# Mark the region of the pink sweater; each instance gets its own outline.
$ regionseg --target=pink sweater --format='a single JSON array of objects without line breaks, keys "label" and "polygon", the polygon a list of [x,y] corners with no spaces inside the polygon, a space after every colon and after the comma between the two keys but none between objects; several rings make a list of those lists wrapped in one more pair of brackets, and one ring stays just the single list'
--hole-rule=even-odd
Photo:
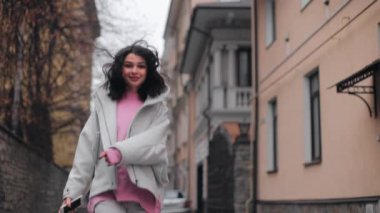
[{"label": "pink sweater", "polygon": [[[94,212],[95,205],[101,201],[110,200],[116,200],[122,202],[127,202],[127,201],[139,203],[142,207],[147,213],[160,213],[160,202],[156,200],[153,194],[149,191],[138,187],[130,180],[127,169],[122,166],[117,167],[117,175],[118,185],[116,191],[108,191],[95,196],[91,198],[88,204],[88,212]],[[122,99],[118,101],[117,106],[117,140],[120,141],[128,137],[128,130],[136,114],[143,103],[138,97],[137,93],[130,92],[125,94]],[[122,156],[121,155],[120,151],[115,148],[110,148],[112,149],[107,150],[107,156],[110,162],[114,165],[120,162]]]}]

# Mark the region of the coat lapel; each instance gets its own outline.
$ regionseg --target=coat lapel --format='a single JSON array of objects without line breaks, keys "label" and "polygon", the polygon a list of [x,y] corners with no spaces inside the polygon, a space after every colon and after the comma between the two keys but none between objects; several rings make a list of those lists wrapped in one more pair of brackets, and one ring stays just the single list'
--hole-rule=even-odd
[{"label": "coat lapel", "polygon": [[[97,94],[99,94],[98,98],[101,105],[99,109],[103,111],[98,115],[103,117],[104,118],[99,121],[103,120],[105,123],[104,128],[105,128],[103,132],[105,131],[107,134],[107,139],[111,140],[107,144],[112,145],[116,143],[116,132],[117,134],[116,125],[116,101],[112,101],[107,95],[105,90],[100,90],[102,91]],[[102,125],[100,124],[100,126],[104,126]]]},{"label": "coat lapel", "polygon": [[104,113],[106,124],[108,128],[109,136],[111,141],[110,142],[112,145],[116,143],[117,134],[116,125],[117,122],[116,117],[117,112],[116,111],[116,101],[112,101],[108,96],[104,99],[107,100],[103,102],[107,103],[104,106]]}]

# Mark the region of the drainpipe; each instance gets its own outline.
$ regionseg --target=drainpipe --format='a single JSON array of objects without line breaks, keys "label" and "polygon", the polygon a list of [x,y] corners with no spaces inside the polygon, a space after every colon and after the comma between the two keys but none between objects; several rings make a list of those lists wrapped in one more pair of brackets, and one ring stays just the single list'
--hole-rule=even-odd
[{"label": "drainpipe", "polygon": [[[211,138],[211,118],[209,112],[211,108],[212,101],[211,96],[212,95],[211,90],[211,76],[210,67],[211,66],[207,66],[206,70],[207,76],[207,106],[205,110],[204,109],[203,114],[206,118],[207,120],[207,135],[209,141]],[[209,39],[207,47],[208,49],[208,54],[207,54],[209,61],[208,59],[208,64],[211,65],[209,64],[213,63],[213,56],[210,50],[213,42],[214,40],[210,33],[208,36]]]},{"label": "drainpipe", "polygon": [[[207,80],[207,105],[206,109],[202,112],[203,116],[207,119],[207,139],[209,144],[210,144],[211,136],[211,118],[209,113],[210,111],[212,102],[211,97],[211,77],[210,66],[207,66],[206,70]],[[209,38],[208,45],[205,47],[208,48],[208,54],[207,54],[209,59],[208,64],[210,64],[213,62],[213,58],[212,54],[210,50],[214,39],[211,34],[208,34],[208,40]],[[203,207],[204,207],[203,211],[206,213],[208,212],[208,206],[207,208],[208,203],[206,200]],[[204,173],[204,175],[208,175],[208,173]],[[208,181],[208,176],[207,178],[207,183]],[[208,191],[207,193],[207,198],[208,196]],[[207,168],[208,170],[208,165]]]},{"label": "drainpipe", "polygon": [[[208,141],[211,137],[211,118],[209,114],[209,110],[211,109],[211,79],[210,66],[207,66],[206,70],[207,78],[207,103],[207,107],[203,110],[202,114],[207,120],[207,133]],[[194,26],[192,26],[191,29],[198,32],[203,35],[208,39],[206,47],[208,52],[207,55],[208,59],[208,63],[211,64],[213,61],[213,56],[210,50],[214,39],[210,32],[206,32]]]},{"label": "drainpipe", "polygon": [[253,29],[251,26],[254,47],[253,49],[253,61],[254,67],[253,65],[254,79],[253,78],[254,85],[253,96],[251,100],[251,104],[254,104],[254,119],[255,120],[251,119],[251,126],[254,126],[253,132],[253,136],[251,146],[251,152],[252,168],[250,174],[251,181],[249,182],[250,192],[249,197],[245,203],[245,213],[257,213],[256,205],[257,207],[257,183],[258,171],[257,167],[258,163],[257,148],[258,132],[258,128],[259,118],[258,120],[259,112],[259,99],[257,94],[259,89],[258,82],[259,82],[258,77],[258,52],[257,29],[257,0],[253,0],[251,6],[253,13],[251,16],[251,22],[253,19]]},{"label": "drainpipe", "polygon": [[255,61],[255,71],[254,69],[255,75],[255,131],[255,138],[253,142],[253,197],[253,213],[257,213],[257,192],[258,192],[257,188],[258,186],[257,181],[259,176],[258,171],[259,159],[258,154],[258,150],[259,131],[259,78],[259,58],[258,53],[259,55],[259,50],[258,46],[259,44],[257,36],[258,36],[257,29],[258,20],[257,19],[257,0],[255,0],[253,4],[254,16],[255,19],[254,22],[255,47],[254,51],[255,57],[254,55]]},{"label": "drainpipe", "polygon": [[[204,117],[206,118],[207,122],[207,137],[208,143],[210,143],[211,135],[211,123],[212,123],[211,119],[209,112],[210,111],[212,102],[211,97],[211,79],[210,66],[207,66],[206,70],[207,78],[207,107],[201,112]],[[211,52],[211,47],[214,40],[214,39],[210,32],[207,32],[194,26],[191,26],[190,29],[203,35],[207,39],[206,42],[207,56],[209,61],[208,62],[209,64],[213,62],[213,56]],[[207,213],[208,210],[207,205],[208,205],[207,201],[203,203],[203,209],[200,210]],[[194,79],[195,74],[190,78]],[[203,173],[203,175],[207,175],[207,171],[206,173]],[[208,182],[208,177],[207,180]]]},{"label": "drainpipe", "polygon": [[[207,97],[208,95],[207,101],[207,105],[206,109],[203,110],[202,114],[207,120],[207,140],[210,145],[211,133],[211,118],[209,113],[211,106],[211,94],[210,81],[211,83],[210,76],[210,70],[209,65],[206,69],[207,77],[208,78],[207,81],[208,86],[207,87]],[[200,210],[206,213],[208,212],[208,198],[203,204],[203,208],[204,209]],[[206,172],[205,172],[202,174],[208,176],[208,173]],[[207,162],[207,169],[208,171],[208,160]],[[208,191],[207,193],[207,199],[208,197]],[[206,178],[208,183],[208,181],[208,177],[207,178]],[[205,184],[204,182],[203,184]],[[207,186],[208,184],[207,182]]]},{"label": "drainpipe", "polygon": [[[206,70],[207,76],[207,97],[207,106],[203,111],[202,113],[203,115],[207,120],[207,137],[209,141],[211,138],[211,118],[209,112],[211,108],[211,88],[210,84],[211,82],[210,73],[210,69],[208,66]],[[210,62],[212,61],[212,57],[208,57],[211,59]]]},{"label": "drainpipe", "polygon": [[257,170],[258,161],[257,154],[258,126],[258,109],[259,105],[258,98],[258,56],[257,27],[257,0],[252,0],[251,10],[252,8],[251,17],[251,21],[253,21],[253,25],[251,25],[252,34],[252,44],[255,46],[252,50],[253,60],[253,64],[254,80],[253,78],[254,85],[253,96],[250,103],[254,102],[255,106],[253,114],[250,121],[254,128],[253,131],[253,136],[251,146],[251,156],[252,164],[250,176],[250,182],[249,187],[250,197],[246,200],[245,205],[245,213],[257,213],[257,177],[258,177],[257,173],[258,169]]},{"label": "drainpipe", "polygon": [[259,130],[258,128],[259,126],[259,82],[258,77],[259,79],[258,56],[258,25],[257,4],[257,0],[253,0],[254,24],[254,72],[255,78],[254,80],[255,84],[254,88],[255,112],[254,118],[255,126],[254,132],[253,149],[253,211],[251,212],[256,213],[257,211],[257,203],[258,181],[258,148]]}]

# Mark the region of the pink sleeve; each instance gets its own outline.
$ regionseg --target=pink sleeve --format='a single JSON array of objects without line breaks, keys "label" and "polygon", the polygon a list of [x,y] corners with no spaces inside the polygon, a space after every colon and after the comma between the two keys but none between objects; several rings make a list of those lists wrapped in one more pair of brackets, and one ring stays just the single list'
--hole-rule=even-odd
[{"label": "pink sleeve", "polygon": [[107,157],[111,165],[115,165],[119,163],[121,160],[121,155],[120,151],[116,148],[111,148],[107,150]]}]

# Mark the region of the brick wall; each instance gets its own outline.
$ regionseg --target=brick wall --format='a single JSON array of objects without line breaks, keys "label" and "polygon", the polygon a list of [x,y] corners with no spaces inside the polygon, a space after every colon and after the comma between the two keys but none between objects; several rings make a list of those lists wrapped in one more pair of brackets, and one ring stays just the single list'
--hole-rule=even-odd
[{"label": "brick wall", "polygon": [[57,212],[62,200],[62,191],[67,178],[67,172],[46,160],[37,154],[33,150],[0,125],[0,213],[11,213],[50,212]]}]

